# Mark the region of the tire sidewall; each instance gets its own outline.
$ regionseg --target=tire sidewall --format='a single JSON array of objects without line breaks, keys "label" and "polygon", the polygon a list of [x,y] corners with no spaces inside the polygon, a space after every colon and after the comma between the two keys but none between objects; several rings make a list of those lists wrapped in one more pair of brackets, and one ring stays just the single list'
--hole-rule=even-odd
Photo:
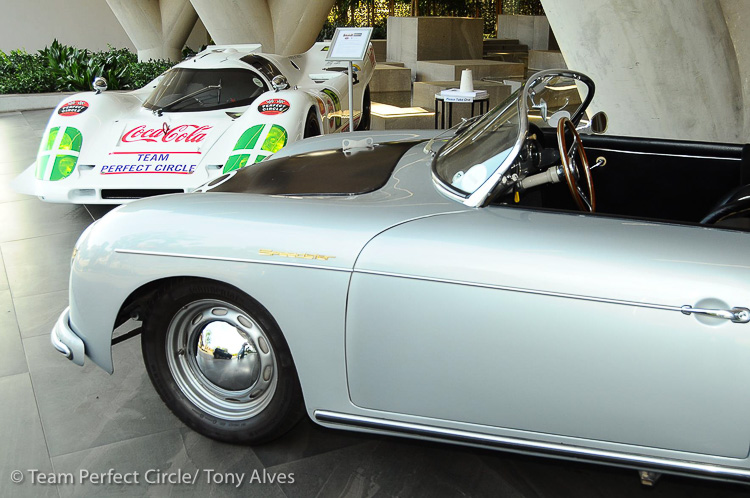
[{"label": "tire sidewall", "polygon": [[308,138],[318,136],[321,134],[319,125],[315,111],[312,109],[310,109],[306,118],[305,123],[304,134],[303,138]]},{"label": "tire sidewall", "polygon": [[[153,304],[152,312],[145,322],[141,341],[144,360],[151,381],[164,402],[185,424],[197,431],[212,438],[235,443],[251,442],[256,443],[273,439],[290,429],[299,419],[304,410],[301,401],[301,390],[290,351],[277,325],[270,315],[259,303],[233,288],[215,283],[197,283],[196,282],[171,287],[157,297]],[[190,402],[173,378],[167,359],[166,336],[170,323],[176,312],[189,303],[200,299],[214,299],[233,304],[241,309],[261,326],[276,356],[277,373],[277,385],[271,401],[259,414],[244,420],[223,420],[203,411]]]}]

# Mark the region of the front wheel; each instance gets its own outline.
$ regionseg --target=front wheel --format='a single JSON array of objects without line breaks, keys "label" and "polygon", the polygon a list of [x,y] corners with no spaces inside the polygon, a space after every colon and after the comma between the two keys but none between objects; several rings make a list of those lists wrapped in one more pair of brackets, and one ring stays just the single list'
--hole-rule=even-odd
[{"label": "front wheel", "polygon": [[356,127],[356,131],[363,131],[370,130],[371,124],[371,100],[369,84],[365,89],[363,97],[362,112],[360,121]]},{"label": "front wheel", "polygon": [[303,138],[308,138],[318,136],[320,135],[320,128],[315,111],[312,109],[310,109],[306,118]]},{"label": "front wheel", "polygon": [[155,388],[169,408],[187,425],[208,437],[233,443],[259,443],[279,437],[298,422],[304,412],[300,386],[288,346],[275,322],[260,304],[232,287],[213,282],[183,281],[170,287],[156,298],[142,334],[142,349],[147,371]]}]

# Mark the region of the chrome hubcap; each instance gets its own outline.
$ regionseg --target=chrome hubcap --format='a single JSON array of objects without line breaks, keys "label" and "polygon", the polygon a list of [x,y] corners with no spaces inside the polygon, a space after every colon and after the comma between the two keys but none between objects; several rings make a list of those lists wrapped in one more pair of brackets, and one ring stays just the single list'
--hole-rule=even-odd
[{"label": "chrome hubcap", "polygon": [[275,391],[277,383],[277,366],[275,356],[265,332],[259,324],[240,309],[228,303],[217,300],[207,299],[192,302],[178,311],[170,323],[166,339],[167,360],[170,370],[179,388],[190,401],[204,411],[218,418],[229,420],[247,419],[260,413],[269,403]]}]

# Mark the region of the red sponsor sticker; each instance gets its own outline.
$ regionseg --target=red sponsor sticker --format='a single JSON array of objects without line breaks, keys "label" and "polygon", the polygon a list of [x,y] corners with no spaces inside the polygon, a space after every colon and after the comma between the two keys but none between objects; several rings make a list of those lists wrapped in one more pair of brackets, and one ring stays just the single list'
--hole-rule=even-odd
[{"label": "red sponsor sticker", "polygon": [[263,102],[258,106],[258,110],[261,114],[268,115],[275,115],[283,113],[289,110],[290,106],[289,102],[285,100],[281,99],[270,99]]},{"label": "red sponsor sticker", "polygon": [[76,101],[71,101],[64,104],[58,109],[58,114],[62,116],[72,116],[80,114],[87,110],[89,106],[88,102],[81,100],[74,100]]},{"label": "red sponsor sticker", "polygon": [[179,125],[172,128],[167,127],[166,125],[160,128],[147,128],[146,125],[140,125],[125,132],[121,137],[121,141],[127,143],[143,141],[148,142],[198,143],[203,141],[212,126],[202,125],[189,125]]}]

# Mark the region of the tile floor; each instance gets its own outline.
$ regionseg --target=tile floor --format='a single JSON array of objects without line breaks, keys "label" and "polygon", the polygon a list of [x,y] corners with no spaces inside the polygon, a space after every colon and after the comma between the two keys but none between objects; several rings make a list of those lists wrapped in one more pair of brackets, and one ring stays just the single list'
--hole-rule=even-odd
[{"label": "tile floor", "polygon": [[[335,496],[356,498],[381,496],[426,497],[472,496],[477,497],[724,497],[747,496],[744,487],[677,477],[664,477],[653,490],[641,487],[633,471],[452,446],[322,429],[306,419],[281,440],[255,448],[217,443],[186,429],[163,405],[147,379],[137,338],[116,346],[114,353],[116,374],[111,377],[90,363],[79,369],[52,349],[47,333],[67,301],[67,276],[72,246],[83,229],[107,209],[45,203],[13,192],[8,183],[33,161],[49,110],[0,114],[0,343],[4,348],[0,371],[0,496],[197,496],[322,497]],[[79,472],[106,472],[111,468],[123,473],[139,471],[142,484],[80,485]],[[148,470],[199,472],[198,484],[144,484],[143,475]],[[43,473],[74,473],[77,484],[31,484],[31,468]],[[294,484],[247,483],[254,471],[261,472],[294,473]],[[219,473],[246,473],[243,486],[206,483],[207,470]],[[10,482],[13,470],[23,470],[25,479],[20,485]]]}]

